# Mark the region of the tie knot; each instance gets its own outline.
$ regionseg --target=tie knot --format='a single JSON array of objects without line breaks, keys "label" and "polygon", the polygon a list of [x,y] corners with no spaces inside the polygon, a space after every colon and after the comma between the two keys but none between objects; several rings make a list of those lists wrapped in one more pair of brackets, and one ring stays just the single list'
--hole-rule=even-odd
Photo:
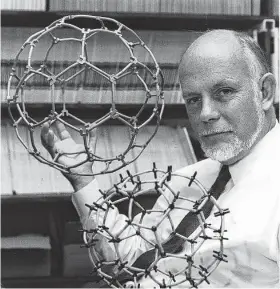
[{"label": "tie knot", "polygon": [[229,166],[227,165],[223,165],[221,168],[221,169],[217,178],[225,178],[229,180],[231,177],[229,170]]}]

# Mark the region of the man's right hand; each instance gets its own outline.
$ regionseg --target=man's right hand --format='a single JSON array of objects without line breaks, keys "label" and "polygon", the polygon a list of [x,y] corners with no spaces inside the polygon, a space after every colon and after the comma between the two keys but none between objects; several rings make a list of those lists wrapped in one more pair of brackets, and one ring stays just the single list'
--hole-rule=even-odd
[{"label": "man's right hand", "polygon": [[[57,134],[51,129],[49,123],[43,124],[41,132],[41,141],[43,145],[53,158],[54,158],[57,153],[63,154],[57,159],[57,162],[67,167],[75,165],[86,160],[88,154],[80,152],[85,150],[84,146],[76,143],[73,139],[70,134],[62,123],[57,120],[54,124]],[[62,173],[69,181],[73,187],[76,192],[92,181],[95,177],[91,176],[92,172],[92,162],[88,161],[70,170],[74,174]],[[94,152],[96,144],[96,137],[94,133],[90,131],[90,139],[89,143],[90,149]],[[79,174],[90,175],[88,176],[82,176]],[[75,154],[73,153],[78,152]]]}]

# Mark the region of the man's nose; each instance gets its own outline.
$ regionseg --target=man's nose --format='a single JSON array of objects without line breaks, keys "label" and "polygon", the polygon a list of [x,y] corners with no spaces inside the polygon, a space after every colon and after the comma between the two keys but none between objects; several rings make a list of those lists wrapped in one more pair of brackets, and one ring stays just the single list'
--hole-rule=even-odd
[{"label": "man's nose", "polygon": [[220,118],[220,114],[215,104],[215,101],[210,98],[211,97],[205,96],[207,97],[203,97],[202,106],[200,114],[200,118],[202,122],[208,123],[213,122],[219,119]]}]

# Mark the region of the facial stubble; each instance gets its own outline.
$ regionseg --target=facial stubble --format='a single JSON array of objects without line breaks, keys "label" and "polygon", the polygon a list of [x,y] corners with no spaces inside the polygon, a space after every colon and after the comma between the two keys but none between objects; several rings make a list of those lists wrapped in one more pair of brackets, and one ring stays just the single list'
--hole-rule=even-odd
[{"label": "facial stubble", "polygon": [[[258,98],[258,93],[255,88],[253,100],[254,105],[255,105],[257,121],[258,122],[255,130],[248,140],[243,140],[237,135],[233,132],[230,141],[223,141],[211,146],[207,145],[202,139],[200,139],[201,147],[207,157],[216,160],[220,162],[229,162],[230,160],[238,158],[238,156],[245,152],[249,151],[253,146],[258,138],[262,130],[264,123],[264,114],[260,100]],[[233,128],[227,128],[230,130]]]}]

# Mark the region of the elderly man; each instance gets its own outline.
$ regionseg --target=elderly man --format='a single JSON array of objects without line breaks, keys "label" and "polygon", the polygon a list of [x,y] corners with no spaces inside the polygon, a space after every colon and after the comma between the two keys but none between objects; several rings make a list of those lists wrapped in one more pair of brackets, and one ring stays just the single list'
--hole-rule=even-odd
[{"label": "elderly man", "polygon": [[[273,104],[275,93],[275,78],[271,73],[261,50],[255,42],[248,36],[237,32],[224,30],[214,30],[199,37],[186,51],[179,66],[180,80],[189,120],[208,159],[182,169],[180,173],[191,176],[197,170],[199,181],[208,189],[212,186],[220,172],[221,167],[229,169],[229,174],[222,192],[217,196],[219,205],[224,208],[229,208],[231,213],[225,217],[229,240],[225,242],[225,253],[228,257],[229,263],[221,263],[209,278],[210,285],[202,283],[201,286],[226,287],[279,287],[280,263],[280,197],[278,168],[280,161],[280,128],[275,116]],[[73,202],[84,224],[88,210],[83,204],[92,202],[100,197],[97,181],[90,177],[68,177],[76,192],[73,196]],[[57,147],[62,148],[74,143],[67,131],[60,124],[58,128],[59,138],[45,125],[42,131],[42,140],[51,155]],[[120,252],[131,264],[144,252],[150,248],[138,235],[126,241]],[[115,209],[110,212],[110,220],[107,225],[116,232],[126,224],[126,217]],[[99,243],[101,253],[108,259],[112,258],[109,244],[104,240]],[[212,258],[213,248],[205,246],[199,252],[201,259]],[[162,240],[166,240],[171,232],[169,227],[160,226],[160,235]],[[178,225],[185,216],[182,211],[173,213],[174,224]],[[180,182],[172,181],[177,191],[188,194],[188,190]],[[179,265],[170,259],[168,263],[161,266],[170,266],[169,270],[180,270]],[[152,213],[144,220],[150,227],[158,216]],[[154,287],[150,279],[139,280],[143,287]],[[155,204],[155,208],[162,207],[161,196]],[[83,172],[90,172],[90,165],[84,164]],[[206,221],[212,222],[213,211]],[[61,162],[69,161],[67,157],[62,157]]]}]

